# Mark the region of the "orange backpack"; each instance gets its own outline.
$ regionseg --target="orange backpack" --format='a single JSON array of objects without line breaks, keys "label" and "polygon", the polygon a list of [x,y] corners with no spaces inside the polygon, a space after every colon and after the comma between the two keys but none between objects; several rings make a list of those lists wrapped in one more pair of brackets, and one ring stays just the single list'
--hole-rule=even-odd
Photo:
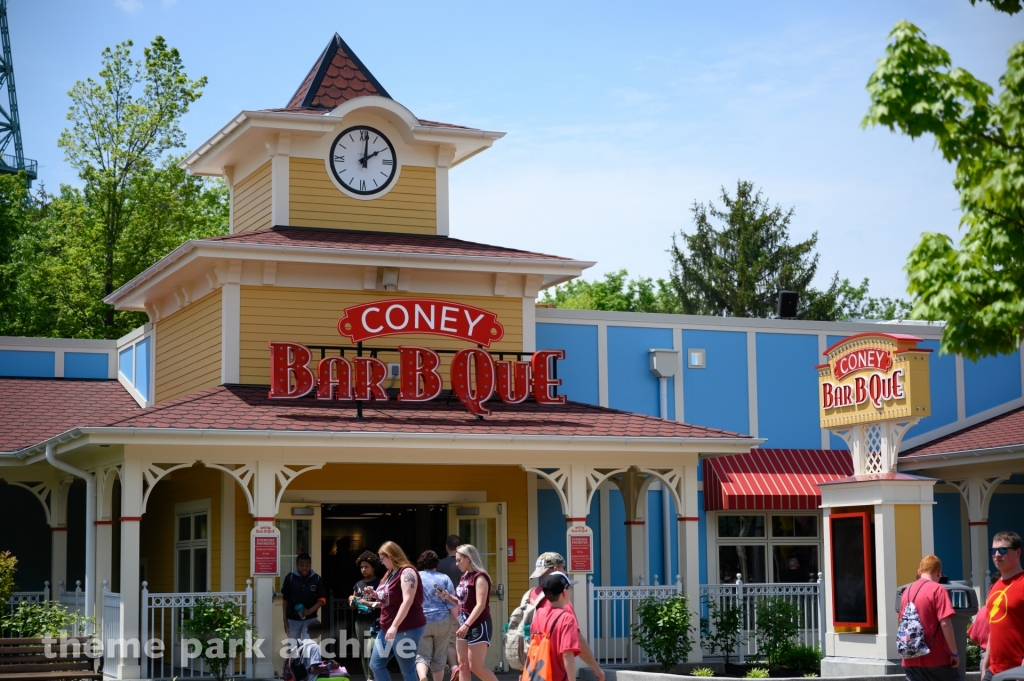
[{"label": "orange backpack", "polygon": [[564,614],[564,610],[558,614],[549,627],[549,630],[532,634],[521,676],[519,681],[553,681],[553,674],[552,659],[557,653],[553,653],[551,635],[560,618]]}]

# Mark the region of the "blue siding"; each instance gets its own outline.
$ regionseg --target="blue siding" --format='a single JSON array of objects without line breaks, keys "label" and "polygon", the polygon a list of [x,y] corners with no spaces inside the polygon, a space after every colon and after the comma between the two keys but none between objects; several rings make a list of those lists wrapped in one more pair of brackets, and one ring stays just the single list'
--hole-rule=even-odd
[{"label": "blue siding", "polygon": [[537,490],[538,522],[538,552],[542,553],[554,550],[564,557],[566,552],[566,523],[558,495],[555,490],[542,488]]},{"label": "blue siding", "polygon": [[602,550],[601,533],[602,535],[600,520],[601,516],[600,507],[600,494],[595,494],[591,502],[587,523],[593,532],[594,540],[594,560],[593,583],[600,586],[602,582],[602,571],[601,560]]},{"label": "blue siding", "polygon": [[32,377],[53,378],[55,374],[55,352],[8,350],[0,350],[0,376],[15,377]]},{"label": "blue siding", "polygon": [[1018,351],[1008,355],[1000,355],[996,357],[987,357],[976,362],[964,359],[964,372],[966,415],[969,417],[973,415],[1021,397],[1020,366],[1020,356]]},{"label": "blue siding", "polygon": [[[637,328],[609,326],[607,330],[609,364],[608,371],[609,407],[655,416],[660,414],[659,380],[650,373],[648,350],[652,348],[673,348],[672,329]],[[674,414],[674,396],[673,379],[668,380],[668,414],[671,419]]]},{"label": "blue siding", "polygon": [[587,325],[536,323],[536,341],[538,349],[564,349],[566,353],[566,360],[558,362],[558,376],[563,382],[559,392],[572,400],[597,405],[599,401],[598,372],[597,327]]},{"label": "blue siding", "polygon": [[698,491],[698,515],[699,519],[698,526],[699,548],[699,579],[701,584],[707,584],[708,580],[707,565],[708,565],[707,546],[707,521],[704,503],[704,492]]},{"label": "blue siding", "polygon": [[602,585],[613,586],[628,586],[626,553],[627,553],[625,526],[625,510],[621,492],[617,489],[609,490],[609,535],[611,572],[610,583]]},{"label": "blue siding", "polygon": [[137,355],[136,364],[136,377],[134,383],[137,391],[145,398],[149,399],[150,377],[150,339],[148,338],[136,344],[136,351]]},{"label": "blue siding", "polygon": [[961,538],[961,495],[957,493],[935,493],[934,498],[936,503],[933,509],[933,529],[935,553],[943,563],[943,573],[954,580],[966,578],[963,574],[963,558]]},{"label": "blue siding", "polygon": [[[1016,493],[999,493],[998,488],[991,500],[988,519],[989,541],[991,545],[991,537],[1001,531],[1013,531],[1024,537],[1024,494]],[[995,570],[994,565],[990,559],[988,570]]]},{"label": "blue siding", "polygon": [[819,448],[821,441],[817,393],[817,374],[812,368],[818,364],[817,335],[758,333],[756,337],[757,365],[758,435],[768,439],[764,446],[775,448]]},{"label": "blue siding", "polygon": [[684,414],[686,422],[697,425],[719,428],[745,435],[749,429],[746,347],[746,334],[742,332],[683,330],[682,337],[684,356],[693,348],[701,348],[706,350],[706,369],[690,369],[684,361]]},{"label": "blue siding", "polygon": [[[675,583],[675,576],[679,574],[678,553],[678,531],[674,501],[671,495],[660,490],[648,491],[648,502],[647,521],[649,560],[649,573],[646,578],[649,584],[653,584],[654,575],[658,575],[661,584]],[[669,507],[670,541],[668,549],[670,553],[670,573],[667,578],[664,574],[664,524],[663,505],[666,501]]]},{"label": "blue siding", "polygon": [[90,353],[64,352],[64,377],[69,378],[92,379],[108,379],[108,355],[104,353]]},{"label": "blue siding", "polygon": [[908,439],[935,429],[955,422],[957,418],[957,408],[955,356],[950,354],[942,355],[938,354],[939,341],[923,341],[919,346],[934,350],[929,357],[931,404],[932,415],[922,420],[919,424],[910,429],[905,437]]},{"label": "blue siding", "polygon": [[135,345],[123,349],[119,352],[118,365],[118,369],[120,374],[131,383],[134,384],[134,359]]}]

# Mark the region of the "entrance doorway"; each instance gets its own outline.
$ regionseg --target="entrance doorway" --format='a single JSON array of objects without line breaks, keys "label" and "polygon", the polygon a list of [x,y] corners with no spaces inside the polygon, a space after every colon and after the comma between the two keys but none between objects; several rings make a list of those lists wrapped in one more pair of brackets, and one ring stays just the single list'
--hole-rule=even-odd
[{"label": "entrance doorway", "polygon": [[[322,618],[327,630],[324,635],[341,641],[354,636],[354,611],[348,606],[348,598],[353,592],[354,585],[362,579],[356,561],[360,554],[367,550],[376,555],[378,548],[387,540],[396,542],[414,564],[421,553],[429,548],[442,557],[446,555],[444,546],[448,531],[448,506],[444,504],[386,504],[346,503],[342,504],[322,504],[321,509],[321,572],[329,598],[326,618]],[[352,649],[338,647],[339,662],[347,667],[351,673],[362,674],[361,660],[351,655]]]}]

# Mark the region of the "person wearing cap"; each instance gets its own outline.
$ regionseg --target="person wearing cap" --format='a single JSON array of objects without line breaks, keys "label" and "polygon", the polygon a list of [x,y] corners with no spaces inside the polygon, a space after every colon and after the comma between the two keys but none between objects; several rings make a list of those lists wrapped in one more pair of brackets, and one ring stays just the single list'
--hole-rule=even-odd
[{"label": "person wearing cap", "polygon": [[[531,635],[543,632],[547,634],[551,643],[551,681],[572,681],[576,678],[575,657],[581,653],[583,640],[580,636],[578,620],[571,605],[572,589],[577,582],[570,579],[565,573],[552,570],[542,579],[540,587],[547,602],[547,607],[538,607],[531,626]],[[595,673],[599,670],[595,667]]]},{"label": "person wearing cap", "polygon": [[[539,556],[535,564],[535,569],[530,577],[539,580],[538,586],[525,593],[522,603],[529,603],[536,606],[538,615],[542,609],[549,609],[553,607],[543,590],[544,583],[547,577],[556,572],[566,574],[565,559],[558,552],[545,552]],[[563,607],[567,608],[577,623],[578,655],[581,659],[593,672],[599,681],[605,681],[605,673],[600,667],[585,637],[579,636],[578,627],[578,621],[570,598]],[[536,631],[533,626],[531,623],[531,631]],[[535,623],[537,615],[533,616]]]}]

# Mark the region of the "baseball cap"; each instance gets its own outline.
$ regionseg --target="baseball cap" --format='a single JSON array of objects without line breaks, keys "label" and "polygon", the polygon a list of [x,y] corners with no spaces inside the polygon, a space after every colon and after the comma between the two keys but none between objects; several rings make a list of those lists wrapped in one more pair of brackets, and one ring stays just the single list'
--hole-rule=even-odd
[{"label": "baseball cap", "polygon": [[558,552],[545,552],[540,555],[535,564],[535,570],[531,573],[530,578],[539,578],[546,571],[554,568],[558,565],[564,565],[564,559]]},{"label": "baseball cap", "polygon": [[547,576],[542,583],[542,589],[546,597],[553,600],[559,597],[570,586],[578,583],[578,580],[571,580],[566,574],[556,571]]}]

